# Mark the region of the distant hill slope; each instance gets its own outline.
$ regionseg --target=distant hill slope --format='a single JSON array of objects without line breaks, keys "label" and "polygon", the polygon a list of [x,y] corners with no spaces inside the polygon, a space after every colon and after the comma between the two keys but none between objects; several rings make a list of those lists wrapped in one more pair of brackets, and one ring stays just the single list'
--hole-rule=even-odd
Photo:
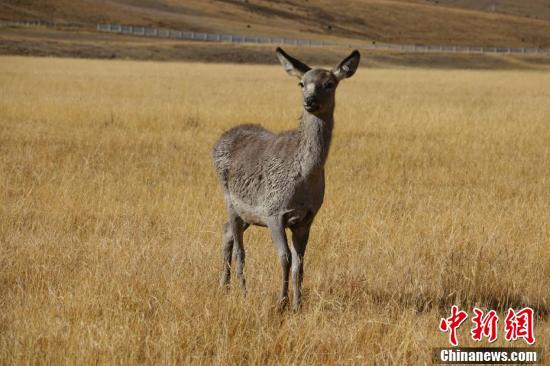
[{"label": "distant hill slope", "polygon": [[515,16],[546,20],[550,20],[550,0],[421,0],[418,2],[429,2],[443,6],[450,6],[465,9],[481,11],[504,14]]},{"label": "distant hill slope", "polygon": [[8,20],[23,19],[39,19],[86,26],[91,26],[98,22],[114,22],[138,25],[152,25],[170,28],[243,34],[274,35],[298,38],[353,39],[382,42],[416,44],[528,47],[550,47],[550,2],[542,0],[408,0],[351,0],[347,1],[315,0],[302,1],[295,0],[104,0],[0,0],[0,19]]}]

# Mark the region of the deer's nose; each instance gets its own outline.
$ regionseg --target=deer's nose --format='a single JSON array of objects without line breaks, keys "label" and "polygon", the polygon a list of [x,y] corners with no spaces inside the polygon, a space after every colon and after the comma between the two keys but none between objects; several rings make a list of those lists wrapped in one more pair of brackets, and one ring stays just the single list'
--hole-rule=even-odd
[{"label": "deer's nose", "polygon": [[312,106],[316,104],[317,104],[317,99],[313,96],[309,96],[305,98],[304,103],[307,106]]}]

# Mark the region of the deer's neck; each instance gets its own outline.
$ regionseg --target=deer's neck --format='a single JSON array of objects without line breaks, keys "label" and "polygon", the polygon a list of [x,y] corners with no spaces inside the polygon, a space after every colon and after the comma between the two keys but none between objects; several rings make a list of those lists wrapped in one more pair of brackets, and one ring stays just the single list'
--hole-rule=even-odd
[{"label": "deer's neck", "polygon": [[304,110],[302,116],[299,128],[300,138],[300,144],[298,156],[300,163],[303,175],[307,176],[323,170],[328,154],[331,140],[334,120],[333,117],[333,111],[328,112],[321,115],[314,115]]}]

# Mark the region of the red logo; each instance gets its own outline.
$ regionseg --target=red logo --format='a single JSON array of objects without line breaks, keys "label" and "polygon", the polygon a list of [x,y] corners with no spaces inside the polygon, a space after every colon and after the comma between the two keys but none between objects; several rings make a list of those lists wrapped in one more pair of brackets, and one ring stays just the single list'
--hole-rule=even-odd
[{"label": "red logo", "polygon": [[[535,343],[534,328],[534,309],[527,307],[516,312],[511,307],[508,311],[504,324],[505,339],[510,342],[522,338],[530,345]],[[484,337],[491,343],[497,340],[498,334],[498,326],[499,318],[495,310],[491,310],[486,313],[474,306],[472,321],[473,325],[470,331],[471,338],[475,341],[482,341]],[[460,309],[454,304],[451,308],[451,316],[447,318],[441,318],[439,328],[443,332],[449,332],[449,341],[452,346],[458,346],[457,330],[464,322],[468,318],[468,314]]]},{"label": "red logo", "polygon": [[497,326],[498,322],[498,317],[497,313],[493,310],[489,311],[484,317],[483,311],[475,307],[473,311],[474,311],[475,315],[472,319],[473,324],[474,322],[474,327],[471,331],[471,335],[473,340],[477,341],[481,341],[483,337],[487,337],[490,343],[494,342],[497,338],[498,332]]},{"label": "red logo", "polygon": [[457,338],[456,331],[465,320],[467,319],[468,315],[465,311],[458,311],[458,307],[454,304],[451,309],[451,316],[448,318],[442,318],[440,322],[439,329],[444,332],[449,332],[449,341],[453,346],[457,346],[458,342]]},{"label": "red logo", "polygon": [[516,312],[510,308],[506,317],[505,322],[505,339],[508,341],[514,341],[519,338],[523,338],[528,344],[532,344],[535,342],[533,320],[534,310],[528,307]]}]

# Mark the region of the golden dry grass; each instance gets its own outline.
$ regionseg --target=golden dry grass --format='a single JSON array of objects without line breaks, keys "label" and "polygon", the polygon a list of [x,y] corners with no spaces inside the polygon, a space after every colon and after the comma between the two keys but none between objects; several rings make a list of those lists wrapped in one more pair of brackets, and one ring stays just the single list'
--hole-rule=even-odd
[{"label": "golden dry grass", "polygon": [[[223,130],[241,122],[259,122],[276,131],[296,127],[300,104],[298,88],[280,67],[2,57],[0,65],[0,364],[219,363],[306,363],[429,364],[431,347],[448,345],[447,336],[437,330],[439,320],[454,302],[469,312],[474,305],[500,310],[528,305],[538,310],[535,328],[538,345],[550,349],[548,313],[550,265],[549,247],[550,199],[550,74],[546,72],[496,72],[362,69],[338,90],[335,134],[327,168],[326,201],[313,226],[305,264],[305,303],[302,312],[278,314],[274,309],[279,283],[278,259],[265,229],[251,228],[246,232],[248,296],[243,297],[237,286],[226,296],[216,288],[221,268],[220,230],[226,214],[210,158],[210,148]],[[461,345],[470,345],[468,324],[458,331]],[[501,334],[495,345],[506,345]]]}]

